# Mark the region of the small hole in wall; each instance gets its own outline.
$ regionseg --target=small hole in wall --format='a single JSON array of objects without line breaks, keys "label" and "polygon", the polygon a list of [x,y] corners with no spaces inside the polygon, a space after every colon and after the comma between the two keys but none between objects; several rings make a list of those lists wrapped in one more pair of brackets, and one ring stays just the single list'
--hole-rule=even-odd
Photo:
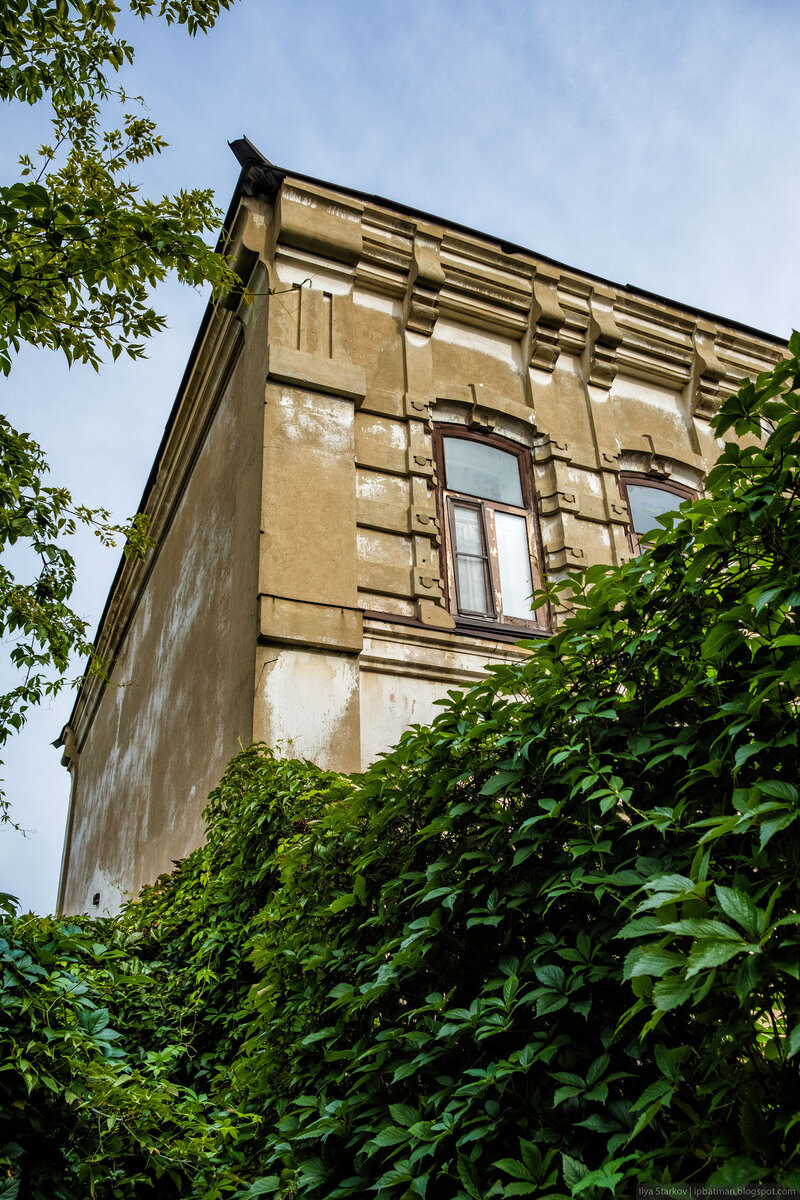
[{"label": "small hole in wall", "polygon": [[99,908],[100,900],[100,892],[96,892],[93,896],[92,901],[92,905]]}]

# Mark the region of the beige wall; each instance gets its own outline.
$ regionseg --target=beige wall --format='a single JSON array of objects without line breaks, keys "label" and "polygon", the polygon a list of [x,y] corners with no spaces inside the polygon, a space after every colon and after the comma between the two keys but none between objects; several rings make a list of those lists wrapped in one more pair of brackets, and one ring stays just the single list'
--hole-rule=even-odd
[{"label": "beige wall", "polygon": [[629,556],[628,515],[618,484],[620,470],[637,470],[698,489],[717,452],[706,421],[726,384],[735,385],[745,362],[758,371],[776,356],[775,349],[654,299],[638,297],[471,236],[301,181],[285,181],[264,250],[273,289],[282,296],[271,308],[265,422],[265,467],[261,577],[262,633],[256,682],[256,734],[294,754],[345,771],[365,767],[412,723],[432,720],[440,696],[481,676],[483,664],[522,653],[511,646],[456,630],[450,613],[436,495],[433,431],[436,423],[499,434],[532,453],[544,571],[551,576],[598,562],[621,562]]},{"label": "beige wall", "polygon": [[166,534],[161,538],[150,576],[133,614],[111,679],[114,685],[103,690],[99,707],[79,749],[63,884],[62,911],[98,911],[90,901],[100,891],[100,911],[113,910],[123,894],[132,895],[203,840],[201,813],[229,758],[251,739],[261,452],[257,356],[240,355],[232,380],[225,389]]}]

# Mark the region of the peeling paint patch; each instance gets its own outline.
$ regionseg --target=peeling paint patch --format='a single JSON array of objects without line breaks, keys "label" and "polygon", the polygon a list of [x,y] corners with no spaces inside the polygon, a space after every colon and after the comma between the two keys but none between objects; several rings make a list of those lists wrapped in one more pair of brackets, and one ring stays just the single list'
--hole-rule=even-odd
[{"label": "peeling paint patch", "polygon": [[359,499],[370,500],[384,500],[394,504],[399,507],[405,507],[409,502],[409,483],[407,479],[359,469],[356,476],[356,494]]},{"label": "peeling paint patch", "polygon": [[392,449],[405,450],[407,435],[405,426],[394,422],[384,421],[370,421],[363,424],[360,431],[362,436],[374,438],[381,441],[384,445],[388,444]]},{"label": "peeling paint patch", "polygon": [[280,432],[288,441],[309,443],[337,455],[348,450],[352,443],[353,410],[351,405],[337,404],[306,393],[294,393],[282,392],[279,403],[287,412]]},{"label": "peeling paint patch", "polygon": [[520,362],[519,344],[501,336],[471,328],[441,317],[437,322],[432,336],[436,339],[486,354],[515,368],[519,368]]},{"label": "peeling paint patch", "polygon": [[681,402],[679,394],[671,389],[622,376],[617,376],[611,390],[611,395],[616,399],[633,399],[666,412],[679,414]]},{"label": "peeling paint patch", "polygon": [[[282,284],[302,286],[306,289],[311,288],[339,295],[349,295],[351,288],[351,283],[347,276],[319,268],[315,262],[301,262],[300,265],[277,258],[274,268],[278,279]],[[279,300],[291,300],[291,297],[278,297]]]},{"label": "peeling paint patch", "polygon": [[360,306],[388,314],[395,318],[399,319],[402,314],[402,308],[398,301],[359,289],[353,289],[353,302]]},{"label": "peeling paint patch", "polygon": [[429,724],[440,711],[435,702],[444,696],[446,689],[441,683],[415,679],[413,683],[413,695],[408,691],[409,680],[396,677],[364,672],[361,678],[361,710],[363,715],[361,731],[362,769],[366,769],[382,753],[390,749],[397,741],[404,730],[414,723]]},{"label": "peeling paint patch", "polygon": [[350,718],[349,710],[352,702],[357,699],[358,671],[354,660],[341,655],[329,655],[293,650],[280,653],[266,675],[263,692],[270,742],[287,756],[306,758],[324,766],[328,764],[339,740],[345,737],[345,728]]},{"label": "peeling paint patch", "polygon": [[407,539],[391,534],[385,534],[371,531],[358,533],[357,542],[358,557],[368,561],[400,567],[410,567],[412,563],[412,551]]}]

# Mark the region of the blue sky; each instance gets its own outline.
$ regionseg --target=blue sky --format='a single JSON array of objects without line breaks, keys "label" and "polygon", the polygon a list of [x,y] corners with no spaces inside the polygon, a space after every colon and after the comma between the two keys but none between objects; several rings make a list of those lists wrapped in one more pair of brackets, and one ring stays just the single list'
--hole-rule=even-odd
[{"label": "blue sky", "polygon": [[[786,336],[799,321],[800,240],[797,235],[800,9],[792,0],[449,0],[241,0],[208,37],[193,39],[158,22],[124,21],[138,54],[124,84],[145,98],[171,148],[141,176],[147,189],[156,192],[211,185],[225,209],[239,169],[226,143],[244,133],[273,161],[297,171],[387,197],[515,242],[582,269]],[[108,505],[120,518],[135,511],[204,307],[204,297],[166,285],[159,299],[170,329],[151,343],[147,363],[110,365],[97,375],[43,352],[24,352],[3,391],[3,411],[40,441],[50,456],[54,478],[87,503]],[[50,744],[70,713],[70,693],[38,712],[5,752],[4,785],[28,836],[0,829],[0,886],[39,912],[54,908],[69,780]],[[85,538],[77,546],[80,577],[75,607],[95,625],[118,559]],[[16,155],[46,135],[39,113],[8,106],[0,111],[0,168],[5,181],[14,177]]]}]

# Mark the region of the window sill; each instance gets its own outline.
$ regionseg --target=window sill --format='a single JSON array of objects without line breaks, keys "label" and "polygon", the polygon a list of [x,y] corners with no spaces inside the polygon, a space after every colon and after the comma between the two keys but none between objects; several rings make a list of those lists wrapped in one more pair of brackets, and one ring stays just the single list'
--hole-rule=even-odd
[{"label": "window sill", "polygon": [[551,632],[539,625],[513,625],[506,623],[476,620],[455,615],[455,628],[462,634],[484,638],[490,640],[514,643],[525,639],[549,637]]},{"label": "window sill", "polygon": [[511,625],[497,622],[484,622],[458,616],[454,617],[455,627],[431,625],[415,618],[373,610],[364,610],[363,615],[366,620],[377,620],[400,625],[407,625],[418,629],[478,638],[497,642],[516,643],[522,640],[550,637],[551,631],[540,626]]}]

